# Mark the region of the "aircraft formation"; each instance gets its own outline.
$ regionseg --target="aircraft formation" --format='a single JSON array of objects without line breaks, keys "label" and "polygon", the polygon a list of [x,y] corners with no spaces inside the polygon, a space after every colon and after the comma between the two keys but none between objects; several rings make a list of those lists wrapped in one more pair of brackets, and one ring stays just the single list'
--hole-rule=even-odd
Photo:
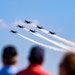
[{"label": "aircraft formation", "polygon": [[[30,24],[33,22],[25,20],[24,24],[25,23]],[[36,28],[40,29],[44,29],[44,27],[38,26],[38,24]],[[25,27],[21,25],[17,25],[17,27],[21,28],[25,28]],[[57,33],[50,31],[49,31],[50,32],[48,33],[53,35]],[[37,31],[30,29],[30,32],[36,33]],[[15,31],[11,30],[12,33],[17,33],[17,31]]]},{"label": "aircraft formation", "polygon": [[[19,28],[25,29],[24,30],[29,32],[36,36],[37,36],[55,45],[60,47],[62,48],[59,48],[52,46],[49,45],[49,46],[45,44],[38,42],[34,40],[22,35],[16,31],[12,30],[10,32],[17,34],[21,37],[34,43],[42,46],[53,50],[63,52],[70,51],[75,52],[75,43],[60,37],[56,35],[56,32],[49,31],[45,29],[45,28],[38,25],[33,24],[33,22],[25,20],[23,23],[29,24],[33,26],[43,32],[56,39],[60,41],[64,42],[62,43],[58,42],[57,42],[46,37],[36,31],[37,30],[27,29],[24,25],[20,25],[20,24],[16,26]],[[65,44],[64,44],[63,43],[67,43]],[[68,44],[69,45],[65,45],[67,44]]]}]

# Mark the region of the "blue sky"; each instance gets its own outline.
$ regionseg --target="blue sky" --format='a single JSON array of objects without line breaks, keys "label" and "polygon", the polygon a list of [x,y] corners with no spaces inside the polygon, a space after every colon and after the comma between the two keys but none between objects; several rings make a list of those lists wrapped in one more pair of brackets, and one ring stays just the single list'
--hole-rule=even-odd
[{"label": "blue sky", "polygon": [[[75,28],[75,0],[31,0],[33,1],[27,0],[0,0],[0,40],[1,38],[0,43],[0,55],[1,57],[2,48],[6,45],[11,44],[16,46],[18,50],[19,54],[19,57],[18,68],[21,69],[27,66],[28,63],[27,58],[29,52],[31,47],[35,45],[35,44],[32,43],[16,35],[10,33],[9,31],[12,29],[16,30],[22,34],[28,37],[43,43],[46,44],[54,46],[56,46],[52,44],[37,37],[31,35],[30,33],[26,32],[23,30],[16,28],[16,26],[14,24],[15,21],[20,20],[24,21],[25,19],[29,20],[36,21],[40,24],[39,25],[43,26],[45,29],[54,31],[58,34],[57,35],[72,41],[75,42],[75,37],[74,39],[75,35],[74,36]],[[43,68],[51,72],[52,72],[52,74],[56,75],[58,70],[58,65],[60,61],[63,54],[63,53],[50,50],[46,48],[45,49],[46,53],[45,57],[45,61],[43,65]],[[50,37],[43,33],[40,34],[42,34],[49,38],[54,39]],[[0,66],[2,66],[1,63],[1,59],[0,62]],[[33,26],[32,28],[34,29]],[[38,32],[40,32],[39,30]]]}]

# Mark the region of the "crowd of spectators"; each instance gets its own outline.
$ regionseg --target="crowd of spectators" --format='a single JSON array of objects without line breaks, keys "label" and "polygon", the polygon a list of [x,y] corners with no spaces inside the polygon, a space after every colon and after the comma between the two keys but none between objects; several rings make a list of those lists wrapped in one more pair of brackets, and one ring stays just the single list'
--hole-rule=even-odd
[{"label": "crowd of spectators", "polygon": [[[42,65],[44,61],[45,56],[44,58],[45,53],[43,48],[39,46],[33,46],[30,51],[28,58],[29,63],[28,67],[18,72],[16,66],[16,65],[18,61],[18,53],[16,47],[9,45],[11,46],[5,46],[2,51],[2,60],[3,66],[1,70],[0,71],[0,75],[51,75],[53,74],[47,71],[42,68]],[[75,75],[75,53],[70,53],[72,52],[68,53],[65,53],[62,60],[58,66],[59,66],[59,74],[57,75]]]}]

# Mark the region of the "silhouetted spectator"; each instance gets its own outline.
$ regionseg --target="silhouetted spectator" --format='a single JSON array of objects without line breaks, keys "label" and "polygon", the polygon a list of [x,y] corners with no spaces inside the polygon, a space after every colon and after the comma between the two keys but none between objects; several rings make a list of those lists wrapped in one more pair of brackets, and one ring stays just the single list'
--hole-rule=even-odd
[{"label": "silhouetted spectator", "polygon": [[51,75],[51,74],[44,70],[43,69],[41,66],[44,60],[44,52],[43,48],[39,47],[40,46],[36,46],[32,48],[29,55],[28,59],[29,61],[29,66],[25,69],[19,72],[17,75]]},{"label": "silhouetted spectator", "polygon": [[75,75],[75,53],[69,53],[65,55],[62,61],[59,66],[60,71],[59,69],[59,75]]},{"label": "silhouetted spectator", "polygon": [[2,56],[3,66],[3,67],[0,72],[0,75],[12,75],[16,74],[17,70],[16,67],[15,67],[18,60],[18,55],[15,47],[11,46],[8,46],[4,47]]}]

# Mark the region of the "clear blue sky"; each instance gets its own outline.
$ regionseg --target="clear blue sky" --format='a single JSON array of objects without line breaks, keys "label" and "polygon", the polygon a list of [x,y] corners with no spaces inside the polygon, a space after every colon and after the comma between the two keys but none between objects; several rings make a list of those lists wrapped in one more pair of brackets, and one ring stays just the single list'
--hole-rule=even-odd
[{"label": "clear blue sky", "polygon": [[[31,47],[36,44],[34,44],[16,35],[10,33],[9,31],[12,29],[16,30],[23,34],[23,35],[27,35],[26,36],[36,40],[45,44],[48,44],[54,46],[56,46],[50,43],[48,43],[48,42],[34,36],[33,36],[30,34],[20,29],[15,28],[13,24],[12,23],[16,20],[26,20],[24,19],[31,20],[37,20],[41,26],[45,27],[47,30],[51,30],[56,32],[58,36],[59,36],[63,37],[67,39],[75,42],[75,34],[74,36],[75,32],[75,0],[0,0],[0,22],[1,20],[0,27],[0,58],[1,56],[2,48],[6,45],[11,44],[16,46],[18,50],[19,54],[19,57],[18,68],[21,69],[27,66],[28,63],[27,58],[29,52]],[[43,65],[43,68],[51,72],[52,72],[53,75],[57,75],[58,65],[60,61],[63,54],[59,52],[53,51],[45,48],[46,53],[45,57],[45,61]],[[46,36],[47,36],[47,37],[52,39],[52,38],[48,36],[44,34]],[[1,59],[0,62],[0,67],[2,66],[1,63]]]}]

